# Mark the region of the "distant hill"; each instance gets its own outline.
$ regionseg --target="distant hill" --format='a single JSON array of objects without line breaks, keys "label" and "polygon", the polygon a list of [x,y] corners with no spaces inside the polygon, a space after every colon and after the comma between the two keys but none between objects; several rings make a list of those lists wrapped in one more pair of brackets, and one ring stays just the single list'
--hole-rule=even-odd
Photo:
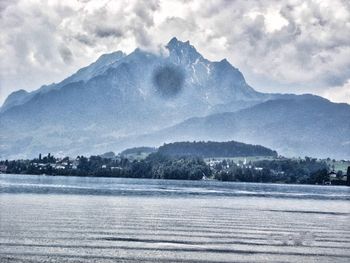
[{"label": "distant hill", "polygon": [[277,152],[262,146],[258,145],[254,145],[237,142],[236,141],[220,142],[209,141],[207,142],[178,142],[167,144],[165,144],[158,149],[158,153],[165,155],[172,156],[196,156],[205,158],[220,157],[237,157],[260,156],[277,156]]},{"label": "distant hill", "polygon": [[122,156],[135,155],[148,154],[156,152],[158,150],[154,147],[146,147],[142,146],[144,147],[135,147],[124,150],[119,154]]},{"label": "distant hill", "polygon": [[99,155],[101,157],[107,159],[114,159],[116,156],[114,152],[110,151],[111,152],[107,152],[103,154]]},{"label": "distant hill", "polygon": [[234,140],[246,143],[263,145],[276,150],[280,154],[286,156],[313,156],[323,158],[350,159],[350,105],[343,103],[333,103],[320,97],[311,95],[288,95],[281,99],[271,100],[240,111],[215,114],[200,118],[191,118],[177,125],[157,132],[134,139],[140,143],[146,144],[150,142],[161,144],[167,142],[202,140],[225,141]]}]

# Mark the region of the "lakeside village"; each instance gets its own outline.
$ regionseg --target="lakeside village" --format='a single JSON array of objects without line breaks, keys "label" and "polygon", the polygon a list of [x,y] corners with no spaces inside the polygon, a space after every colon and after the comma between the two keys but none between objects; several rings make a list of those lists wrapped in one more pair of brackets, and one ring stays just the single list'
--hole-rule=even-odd
[{"label": "lakeside village", "polygon": [[177,157],[165,156],[154,151],[150,152],[143,152],[134,150],[135,152],[130,151],[126,154],[120,154],[116,155],[112,152],[97,156],[84,157],[84,156],[57,158],[50,154],[29,160],[0,161],[0,173],[17,174],[51,175],[78,176],[122,177],[133,178],[172,179],[193,180],[212,180],[246,182],[286,183],[305,184],[342,185],[350,185],[350,162],[344,160],[338,161],[329,159],[301,158],[292,158],[265,156],[221,158]]}]

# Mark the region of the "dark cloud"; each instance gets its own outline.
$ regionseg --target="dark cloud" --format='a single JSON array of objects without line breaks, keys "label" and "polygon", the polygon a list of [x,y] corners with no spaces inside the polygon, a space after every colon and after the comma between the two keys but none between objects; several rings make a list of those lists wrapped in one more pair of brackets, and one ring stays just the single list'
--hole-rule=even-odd
[{"label": "dark cloud", "polygon": [[69,48],[64,46],[62,46],[59,48],[59,52],[64,62],[67,64],[71,63],[73,58],[73,55]]},{"label": "dark cloud", "polygon": [[92,47],[94,46],[96,41],[87,34],[81,34],[80,33],[76,34],[73,38],[75,39],[82,44],[87,46]]},{"label": "dark cloud", "polygon": [[123,35],[123,33],[119,30],[117,28],[109,27],[105,27],[101,26],[103,27],[98,27],[96,28],[94,33],[95,33],[97,37],[103,37],[101,38],[108,37],[122,37]]},{"label": "dark cloud", "polygon": [[[123,36],[123,23],[117,23],[117,19],[113,18],[111,13],[108,10],[106,6],[96,10],[92,13],[84,17],[82,25],[84,30],[88,33],[85,37],[85,40],[89,36],[93,37],[102,38],[114,37],[118,38]],[[92,42],[91,41],[86,42]]]}]

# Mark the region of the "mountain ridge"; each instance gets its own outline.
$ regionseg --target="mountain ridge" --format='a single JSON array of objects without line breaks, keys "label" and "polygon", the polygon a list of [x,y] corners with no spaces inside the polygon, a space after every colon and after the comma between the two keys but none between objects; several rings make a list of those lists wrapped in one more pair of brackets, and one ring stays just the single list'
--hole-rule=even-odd
[{"label": "mountain ridge", "polygon": [[[161,131],[168,127],[172,127],[194,117],[203,118],[216,114],[233,113],[245,109],[249,109],[266,102],[280,99],[295,98],[303,103],[303,96],[288,94],[269,94],[257,92],[247,84],[242,73],[225,59],[214,62],[205,59],[188,41],[182,42],[173,37],[166,46],[169,52],[167,56],[152,53],[137,49],[127,55],[120,51],[100,56],[97,60],[57,84],[48,85],[30,93],[22,92],[10,94],[0,111],[0,123],[1,127],[0,138],[4,143],[0,145],[0,158],[35,156],[39,152],[62,152],[73,155],[99,151],[104,152],[134,146],[126,144],[132,138]],[[304,103],[310,103],[317,100],[316,96]],[[228,140],[238,140],[231,136]],[[254,143],[264,145],[261,141]],[[314,111],[319,106],[315,104]],[[275,110],[288,110],[280,108]]]},{"label": "mountain ridge", "polygon": [[[282,155],[297,157],[302,156],[315,156],[325,158],[330,157],[342,159],[348,159],[350,155],[350,122],[344,121],[350,119],[350,108],[348,104],[344,103],[333,103],[326,99],[310,94],[303,95],[292,95],[280,99],[270,100],[254,106],[234,112],[229,112],[219,113],[203,117],[196,117],[188,119],[176,125],[157,132],[153,134],[144,135],[134,140],[144,143],[151,141],[160,143],[167,142],[189,140],[214,140],[225,141],[234,138],[239,141],[246,143],[259,144],[275,149]],[[316,112],[315,108],[322,109]],[[293,133],[287,132],[293,129]],[[336,122],[338,125],[331,125]],[[171,138],[167,135],[171,133]]]},{"label": "mountain ridge", "polygon": [[[33,95],[41,94],[45,92],[50,91],[54,88],[60,88],[70,83],[75,82],[82,80],[86,82],[96,76],[98,76],[96,69],[100,69],[100,73],[105,73],[109,69],[116,67],[118,65],[112,65],[122,60],[120,59],[127,58],[132,60],[135,55],[140,53],[144,53],[150,56],[155,54],[144,51],[142,51],[137,47],[134,51],[127,55],[120,51],[110,53],[101,55],[96,61],[87,66],[80,69],[76,72],[67,78],[58,83],[54,83],[47,85],[43,85],[38,89],[31,92],[27,92],[27,96],[30,96],[25,100],[23,101],[24,103],[31,99]],[[211,63],[216,64],[220,66],[223,64],[236,71],[239,78],[243,78],[240,80],[245,84],[245,80],[242,74],[238,69],[233,66],[225,59],[218,61],[211,62],[203,57],[188,41],[184,42],[178,40],[176,37],[173,37],[166,46],[170,53],[168,58],[171,60],[178,60],[177,63],[184,64],[184,57],[192,57],[191,63],[195,59],[193,58],[203,60],[199,62]],[[4,106],[6,106],[6,110],[10,108],[6,100],[18,92],[16,91],[9,95],[5,101],[0,109],[3,111],[5,110]],[[245,86],[248,87],[249,86],[250,91],[259,94],[263,96],[263,93],[257,92],[248,85]],[[94,71],[90,76],[84,78],[85,72]],[[108,61],[107,66],[113,66],[111,67],[106,67],[105,63],[100,63]],[[182,51],[187,51],[184,53],[191,53],[185,56]]]}]

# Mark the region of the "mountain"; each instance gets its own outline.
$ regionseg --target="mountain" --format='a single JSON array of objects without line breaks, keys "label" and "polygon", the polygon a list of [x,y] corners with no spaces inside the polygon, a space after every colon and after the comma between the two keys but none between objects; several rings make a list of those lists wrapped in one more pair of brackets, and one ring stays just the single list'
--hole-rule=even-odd
[{"label": "mountain", "polygon": [[0,109],[0,112],[12,107],[15,106],[23,104],[24,101],[29,97],[29,93],[27,91],[23,90],[19,90],[14,92],[9,95]]},{"label": "mountain", "polygon": [[1,134],[0,158],[33,156],[40,152],[60,152],[71,154],[102,152],[108,151],[110,142],[118,140],[118,138],[155,131],[175,124],[191,117],[197,117],[224,111],[231,111],[254,105],[272,96],[257,92],[247,84],[241,72],[224,60],[217,62],[211,62],[206,59],[188,42],[182,42],[174,38],[166,46],[169,54],[165,56],[151,53],[137,49],[128,55],[119,52],[103,55],[98,60],[59,83],[44,86],[33,92],[18,92],[10,95],[1,109],[0,117]]},{"label": "mountain", "polygon": [[215,114],[200,118],[191,118],[172,127],[167,128],[152,134],[147,135],[134,139],[144,144],[150,143],[161,144],[165,142],[189,140],[219,140],[223,141],[233,139],[247,143],[257,144],[259,143],[271,148],[276,149],[279,154],[290,156],[313,156],[326,158],[329,157],[343,159],[349,159],[350,155],[350,105],[343,103],[333,103],[321,97],[310,95],[289,95],[278,99],[270,100],[240,111]]},{"label": "mountain", "polygon": [[108,54],[103,54],[97,61],[88,66],[81,69],[76,73],[61,82],[57,84],[54,83],[50,85],[44,85],[40,88],[32,92],[28,92],[24,90],[21,90],[14,92],[8,96],[3,105],[0,109],[0,112],[3,112],[10,108],[14,106],[21,105],[27,102],[31,99],[36,95],[40,95],[53,90],[58,89],[70,83],[81,81],[87,81],[92,78],[102,74],[106,71],[126,55],[122,51],[119,51]]},{"label": "mountain", "polygon": [[[259,93],[247,84],[242,73],[225,59],[217,62],[212,62],[206,59],[188,42],[183,42],[173,38],[166,46],[168,55],[155,54],[138,49],[127,55],[120,51],[103,55],[95,62],[56,84],[45,85],[33,92],[19,91],[11,94],[0,109],[0,159],[9,158],[25,158],[35,156],[40,152],[66,155],[95,154],[143,145],[157,146],[167,141],[175,141],[178,137],[194,139],[203,138],[214,140],[237,140],[276,148],[279,152],[299,155],[309,152],[312,142],[335,141],[328,155],[350,157],[345,149],[348,141],[346,112],[350,106],[335,104],[317,97]],[[327,124],[332,131],[319,130],[323,123]],[[332,108],[332,114],[325,112],[321,107]],[[288,143],[286,148],[281,148],[283,137]],[[136,140],[144,140],[149,144],[141,143]],[[340,134],[334,134],[342,126]],[[285,134],[277,136],[282,130]],[[302,134],[304,130],[307,136]]]}]

